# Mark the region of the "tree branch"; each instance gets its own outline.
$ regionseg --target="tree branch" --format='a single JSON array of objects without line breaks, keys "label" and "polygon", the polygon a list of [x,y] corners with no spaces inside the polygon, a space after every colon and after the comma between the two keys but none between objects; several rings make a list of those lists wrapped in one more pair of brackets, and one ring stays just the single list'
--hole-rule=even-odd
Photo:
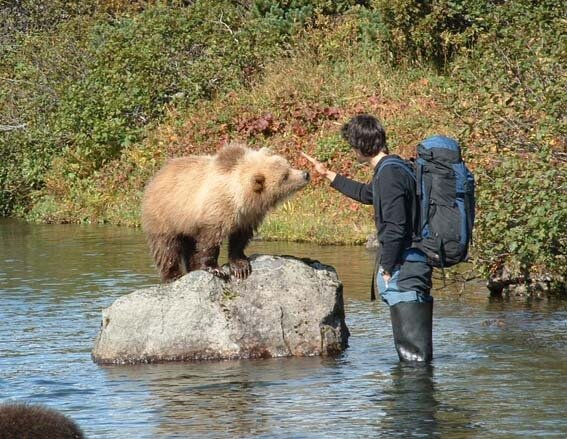
[{"label": "tree branch", "polygon": [[6,125],[0,124],[0,132],[13,131],[26,128],[27,124],[23,123],[25,124],[13,125]]}]

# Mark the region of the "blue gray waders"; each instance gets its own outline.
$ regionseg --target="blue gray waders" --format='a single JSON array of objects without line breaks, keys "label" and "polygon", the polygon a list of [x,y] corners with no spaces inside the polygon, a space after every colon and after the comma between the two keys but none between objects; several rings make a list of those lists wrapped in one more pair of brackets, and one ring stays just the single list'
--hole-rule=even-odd
[{"label": "blue gray waders", "polygon": [[395,267],[390,280],[385,282],[382,269],[378,267],[373,288],[373,297],[376,296],[375,286],[383,301],[389,305],[393,333],[395,345],[400,361],[407,361],[428,362],[432,360],[432,330],[433,298],[429,295],[432,268],[426,263],[422,253],[413,249],[406,252],[403,263]]}]

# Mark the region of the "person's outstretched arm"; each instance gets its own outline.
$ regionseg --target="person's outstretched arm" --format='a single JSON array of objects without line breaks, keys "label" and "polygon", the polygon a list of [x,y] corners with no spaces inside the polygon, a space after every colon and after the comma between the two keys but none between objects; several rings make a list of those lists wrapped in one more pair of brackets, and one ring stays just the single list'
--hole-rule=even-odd
[{"label": "person's outstretched arm", "polygon": [[329,170],[319,161],[301,151],[302,156],[308,160],[313,166],[316,172],[329,180],[332,187],[345,195],[355,200],[364,204],[373,204],[373,195],[372,184],[364,184],[348,178]]}]

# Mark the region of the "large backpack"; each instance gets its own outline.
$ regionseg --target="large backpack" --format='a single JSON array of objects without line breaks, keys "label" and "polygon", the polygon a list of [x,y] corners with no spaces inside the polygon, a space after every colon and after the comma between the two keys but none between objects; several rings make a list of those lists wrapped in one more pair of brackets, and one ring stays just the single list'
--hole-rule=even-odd
[{"label": "large backpack", "polygon": [[394,157],[385,160],[378,171],[390,164],[397,164],[411,174],[416,184],[416,192],[419,204],[420,230],[414,231],[414,247],[423,251],[427,257],[429,264],[435,267],[450,267],[460,262],[466,261],[468,257],[468,248],[471,241],[475,214],[475,185],[473,175],[462,160],[460,146],[456,140],[437,134],[424,140],[418,146],[416,159],[413,167],[406,162]]}]

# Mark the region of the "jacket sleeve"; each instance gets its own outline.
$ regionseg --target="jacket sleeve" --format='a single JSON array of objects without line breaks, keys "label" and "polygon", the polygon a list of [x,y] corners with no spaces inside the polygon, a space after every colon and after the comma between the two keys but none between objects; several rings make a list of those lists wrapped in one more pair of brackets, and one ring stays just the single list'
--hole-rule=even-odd
[{"label": "jacket sleeve", "polygon": [[[373,179],[374,190],[377,191],[379,203],[379,209],[375,209],[376,215],[380,215],[382,218],[376,218],[376,223],[380,225],[382,229],[379,234],[380,238],[381,254],[380,264],[383,268],[385,272],[392,273],[395,265],[403,253],[405,232],[411,224],[411,212],[407,212],[406,195],[406,180],[405,175],[399,175],[405,171],[401,171],[397,166],[387,166],[380,172],[380,178]],[[388,182],[388,184],[381,184],[378,180],[382,182]]]},{"label": "jacket sleeve", "polygon": [[338,173],[330,185],[332,187],[350,198],[367,205],[373,205],[373,191],[372,184],[364,184],[353,180],[339,174]]}]

